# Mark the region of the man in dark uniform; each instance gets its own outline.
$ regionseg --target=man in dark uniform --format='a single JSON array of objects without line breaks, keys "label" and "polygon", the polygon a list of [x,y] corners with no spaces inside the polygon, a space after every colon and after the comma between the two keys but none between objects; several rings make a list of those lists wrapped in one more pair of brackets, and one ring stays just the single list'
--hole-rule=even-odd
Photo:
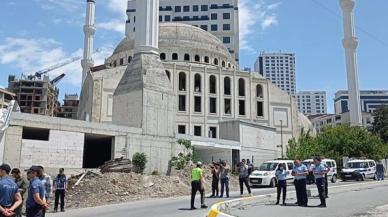
[{"label": "man in dark uniform", "polygon": [[[22,177],[21,172],[18,168],[13,168],[15,169],[12,169],[11,173],[18,187],[18,190],[21,195],[22,199],[23,200],[24,200],[26,191],[27,191],[29,185],[29,181],[26,178]],[[22,217],[22,213],[23,203],[16,209],[16,217]]]},{"label": "man in dark uniform", "polygon": [[45,210],[47,210],[49,206],[45,200],[45,190],[43,185],[41,181],[38,176],[39,173],[41,169],[37,166],[33,166],[28,170],[31,183],[30,184],[28,192],[28,197],[26,203],[26,205],[27,217],[43,217],[45,213]]},{"label": "man in dark uniform", "polygon": [[301,206],[307,207],[308,201],[306,185],[306,176],[308,175],[308,171],[307,167],[303,164],[301,164],[300,160],[295,160],[294,163],[295,165],[292,171],[292,175],[295,177],[295,181],[294,182],[296,191],[297,199],[297,203],[300,207]]},{"label": "man in dark uniform", "polygon": [[2,164],[1,166],[0,164],[0,216],[3,217],[14,217],[15,215],[15,210],[21,205],[22,201],[22,199],[20,193],[18,192],[18,188],[16,184],[13,180],[9,175],[9,174],[11,170],[10,166],[6,164]]},{"label": "man in dark uniform", "polygon": [[192,184],[191,182],[192,187],[191,196],[191,210],[195,210],[196,208],[194,205],[196,193],[199,191],[201,196],[201,208],[207,208],[207,206],[205,204],[205,197],[204,180],[203,171],[201,167],[202,167],[202,163],[201,162],[197,162],[197,167],[192,170],[192,176],[191,174],[192,180]]},{"label": "man in dark uniform", "polygon": [[327,169],[325,165],[321,162],[321,158],[319,157],[315,157],[317,158],[314,158],[315,167],[314,170],[314,174],[316,181],[317,188],[319,193],[319,196],[321,203],[318,207],[326,207],[326,203],[325,184],[325,174],[327,173]]}]

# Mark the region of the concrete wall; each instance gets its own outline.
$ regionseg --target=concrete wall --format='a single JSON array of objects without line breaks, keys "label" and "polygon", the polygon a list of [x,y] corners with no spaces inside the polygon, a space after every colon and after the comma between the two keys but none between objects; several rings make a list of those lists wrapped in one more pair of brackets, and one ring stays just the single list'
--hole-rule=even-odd
[{"label": "concrete wall", "polygon": [[227,160],[229,163],[232,162],[232,150],[230,149],[196,149],[196,153],[198,154],[199,160],[206,164],[209,164],[213,162],[218,162],[220,158],[222,160]]},{"label": "concrete wall", "polygon": [[20,126],[9,126],[6,131],[5,135],[4,151],[3,158],[3,162],[8,164],[12,167],[20,167],[20,162],[21,156],[20,156],[22,144],[22,127]]}]

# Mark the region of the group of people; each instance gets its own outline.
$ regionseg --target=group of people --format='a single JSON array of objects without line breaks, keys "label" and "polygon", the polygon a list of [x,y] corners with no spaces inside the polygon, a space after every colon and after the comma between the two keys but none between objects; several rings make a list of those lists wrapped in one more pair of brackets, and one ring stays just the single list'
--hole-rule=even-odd
[{"label": "group of people", "polygon": [[[60,198],[60,207],[62,212],[64,212],[64,203],[65,193],[67,190],[67,179],[63,168],[59,170],[59,174],[55,178],[52,184],[51,177],[47,174],[46,174],[42,166],[33,166],[26,170],[26,177],[23,176],[20,169],[16,168],[12,169],[8,164],[2,164],[0,167],[0,217],[21,217],[22,215],[23,203],[26,202],[26,217],[44,217],[46,212],[49,208],[49,198],[51,198],[51,193],[54,191],[55,195],[54,212],[58,211],[59,200]],[[25,198],[27,192],[27,198]]]},{"label": "group of people", "polygon": [[[211,167],[212,179],[212,194],[210,198],[218,197],[223,199],[225,191],[225,197],[229,198],[229,185],[230,175],[231,169],[227,162],[221,160],[217,163],[213,163]],[[197,208],[194,205],[195,197],[197,192],[199,191],[201,196],[201,208],[207,208],[205,201],[205,180],[202,168],[202,163],[198,161],[197,167],[192,170],[192,177],[191,208],[193,210]],[[253,170],[253,166],[248,158],[247,160],[243,159],[237,166],[237,170],[239,174],[240,195],[243,195],[244,191],[244,183],[250,196],[252,195],[249,183],[249,176]],[[221,189],[219,189],[219,185],[221,185]]]},{"label": "group of people", "polygon": [[[309,173],[309,169],[306,165],[302,164],[300,160],[295,160],[293,169],[292,174],[294,177],[294,182],[296,193],[297,200],[296,204],[299,206],[307,207],[308,205],[307,185],[306,178]],[[322,161],[321,157],[314,157],[314,165],[310,168],[313,172],[315,178],[315,182],[318,190],[320,201],[319,207],[326,207],[327,189],[327,173],[329,169]],[[283,195],[282,199],[282,204],[286,205],[287,184],[288,174],[285,164],[280,164],[276,172],[276,176],[278,181],[277,192],[277,201],[276,205],[280,203],[280,198],[282,192]]]}]

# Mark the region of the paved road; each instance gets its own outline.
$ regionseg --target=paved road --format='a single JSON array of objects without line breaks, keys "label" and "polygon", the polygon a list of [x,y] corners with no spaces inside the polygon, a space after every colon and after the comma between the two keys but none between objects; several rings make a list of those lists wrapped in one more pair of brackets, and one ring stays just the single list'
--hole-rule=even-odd
[{"label": "paved road", "polygon": [[[259,212],[261,216],[272,217],[286,216],[289,217],[298,217],[302,216],[309,217],[326,217],[330,216],[341,217],[379,217],[388,216],[388,206],[388,182],[371,182],[367,183],[362,183],[362,185],[342,186],[338,188],[332,189],[330,196],[327,202],[329,208],[319,208],[315,206],[320,203],[318,198],[309,198],[309,207],[303,208],[294,205],[282,206],[275,205],[275,196],[259,198],[253,203],[233,209],[228,213],[238,217],[249,217],[256,216]],[[291,204],[295,203],[295,198],[290,198],[286,203]],[[313,196],[317,193],[313,192]]]},{"label": "paved road", "polygon": [[[156,217],[201,217],[206,216],[208,210],[204,209],[195,210],[195,211],[188,210],[189,206],[189,197],[183,197],[168,199],[160,199],[156,200],[140,201],[114,205],[74,210],[69,210],[64,213],[48,214],[49,217],[87,217],[91,216],[98,217],[109,217],[113,216],[118,217],[139,216]],[[276,189],[268,188],[258,188],[253,190],[254,195],[265,195],[274,193]],[[206,198],[206,202],[209,206],[223,199],[210,199]],[[350,182],[342,183],[344,182],[339,182],[330,186],[340,186],[350,184]],[[233,192],[230,199],[238,198],[238,192]],[[199,195],[197,195],[197,208],[199,205]],[[289,186],[290,191],[294,190],[293,186]],[[309,186],[314,188],[316,186]]]}]

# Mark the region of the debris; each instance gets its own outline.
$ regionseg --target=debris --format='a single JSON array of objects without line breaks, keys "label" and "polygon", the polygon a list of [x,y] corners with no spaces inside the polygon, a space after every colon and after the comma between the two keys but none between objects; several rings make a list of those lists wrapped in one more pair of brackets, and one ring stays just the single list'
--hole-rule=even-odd
[{"label": "debris", "polygon": [[131,160],[122,158],[116,158],[118,159],[111,160],[104,163],[105,164],[100,167],[100,172],[103,173],[110,173],[114,172],[121,173],[130,173],[132,170],[132,164]]}]

